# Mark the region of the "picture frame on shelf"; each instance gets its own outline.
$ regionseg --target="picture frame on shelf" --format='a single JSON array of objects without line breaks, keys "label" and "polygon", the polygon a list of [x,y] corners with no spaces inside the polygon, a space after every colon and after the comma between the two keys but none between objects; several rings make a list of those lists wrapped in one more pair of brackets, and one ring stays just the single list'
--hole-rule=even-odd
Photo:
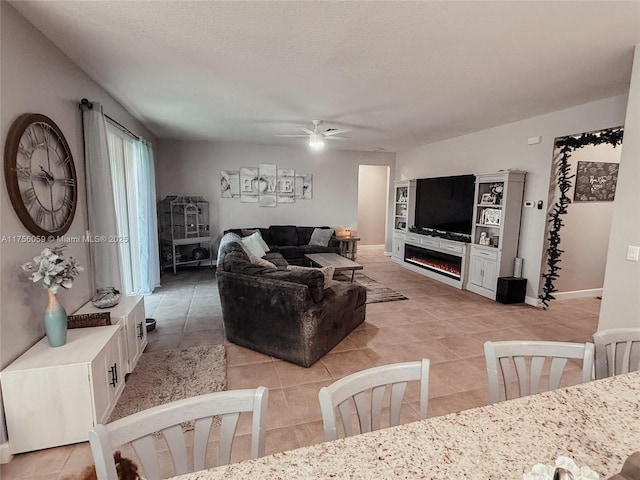
[{"label": "picture frame on shelf", "polygon": [[495,202],[495,197],[490,193],[485,193],[481,195],[481,204],[494,204]]},{"label": "picture frame on shelf", "polygon": [[488,208],[484,210],[484,224],[489,225],[496,225],[496,226],[500,225],[501,217],[501,209],[494,209]]},{"label": "picture frame on shelf", "polygon": [[397,223],[397,228],[400,229],[405,229],[406,227],[406,222],[405,222],[402,221]]}]

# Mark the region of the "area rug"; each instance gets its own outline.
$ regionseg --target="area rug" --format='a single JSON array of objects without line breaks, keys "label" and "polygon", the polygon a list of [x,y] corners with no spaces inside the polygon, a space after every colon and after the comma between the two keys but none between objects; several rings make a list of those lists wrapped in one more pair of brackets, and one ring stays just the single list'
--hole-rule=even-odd
[{"label": "area rug", "polygon": [[[359,272],[355,272],[354,283],[357,283],[365,287],[367,291],[367,303],[377,303],[404,300],[407,300],[407,297],[389,288],[384,286],[367,276]],[[342,273],[338,273],[334,277],[335,280],[346,281],[350,281],[350,273],[347,275]]]},{"label": "area rug", "polygon": [[133,372],[128,376],[124,390],[111,415],[109,422],[119,419],[145,409],[180,399],[206,393],[226,390],[226,351],[224,345],[207,345],[202,346],[145,353],[144,352]]}]

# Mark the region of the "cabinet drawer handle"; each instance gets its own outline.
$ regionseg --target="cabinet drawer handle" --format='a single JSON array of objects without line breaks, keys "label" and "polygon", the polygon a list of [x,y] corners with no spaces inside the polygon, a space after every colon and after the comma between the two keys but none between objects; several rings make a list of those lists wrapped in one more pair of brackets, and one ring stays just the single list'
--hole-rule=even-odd
[{"label": "cabinet drawer handle", "polygon": [[111,386],[116,387],[118,380],[117,367],[117,363],[115,363],[110,367],[109,372],[111,376],[111,379],[109,383]]},{"label": "cabinet drawer handle", "polygon": [[138,337],[139,339],[143,339],[144,338],[143,323],[144,322],[140,322],[138,325]]}]

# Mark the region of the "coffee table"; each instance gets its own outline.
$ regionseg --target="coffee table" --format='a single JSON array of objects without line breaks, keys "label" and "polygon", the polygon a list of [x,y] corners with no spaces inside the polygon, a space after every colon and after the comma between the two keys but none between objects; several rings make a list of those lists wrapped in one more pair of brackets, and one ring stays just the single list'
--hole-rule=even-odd
[{"label": "coffee table", "polygon": [[362,270],[363,266],[344,257],[338,254],[332,253],[320,253],[316,254],[309,254],[305,255],[312,263],[321,267],[332,266],[335,268],[335,272],[351,271],[351,282],[353,282],[354,275],[356,270]]}]

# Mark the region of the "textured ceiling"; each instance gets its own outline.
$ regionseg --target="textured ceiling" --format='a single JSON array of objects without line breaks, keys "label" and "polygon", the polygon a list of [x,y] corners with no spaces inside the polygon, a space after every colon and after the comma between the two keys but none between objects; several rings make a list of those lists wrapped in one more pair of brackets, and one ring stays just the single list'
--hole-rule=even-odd
[{"label": "textured ceiling", "polygon": [[301,144],[305,139],[277,138],[273,135],[299,133],[294,126],[321,119],[325,128],[351,128],[350,140],[334,141],[333,148],[396,151],[627,92],[629,84],[634,44],[640,43],[640,1],[466,2],[385,2],[263,1],[254,2],[188,1],[38,1],[11,1],[13,6],[160,138],[235,141],[268,144]]}]

